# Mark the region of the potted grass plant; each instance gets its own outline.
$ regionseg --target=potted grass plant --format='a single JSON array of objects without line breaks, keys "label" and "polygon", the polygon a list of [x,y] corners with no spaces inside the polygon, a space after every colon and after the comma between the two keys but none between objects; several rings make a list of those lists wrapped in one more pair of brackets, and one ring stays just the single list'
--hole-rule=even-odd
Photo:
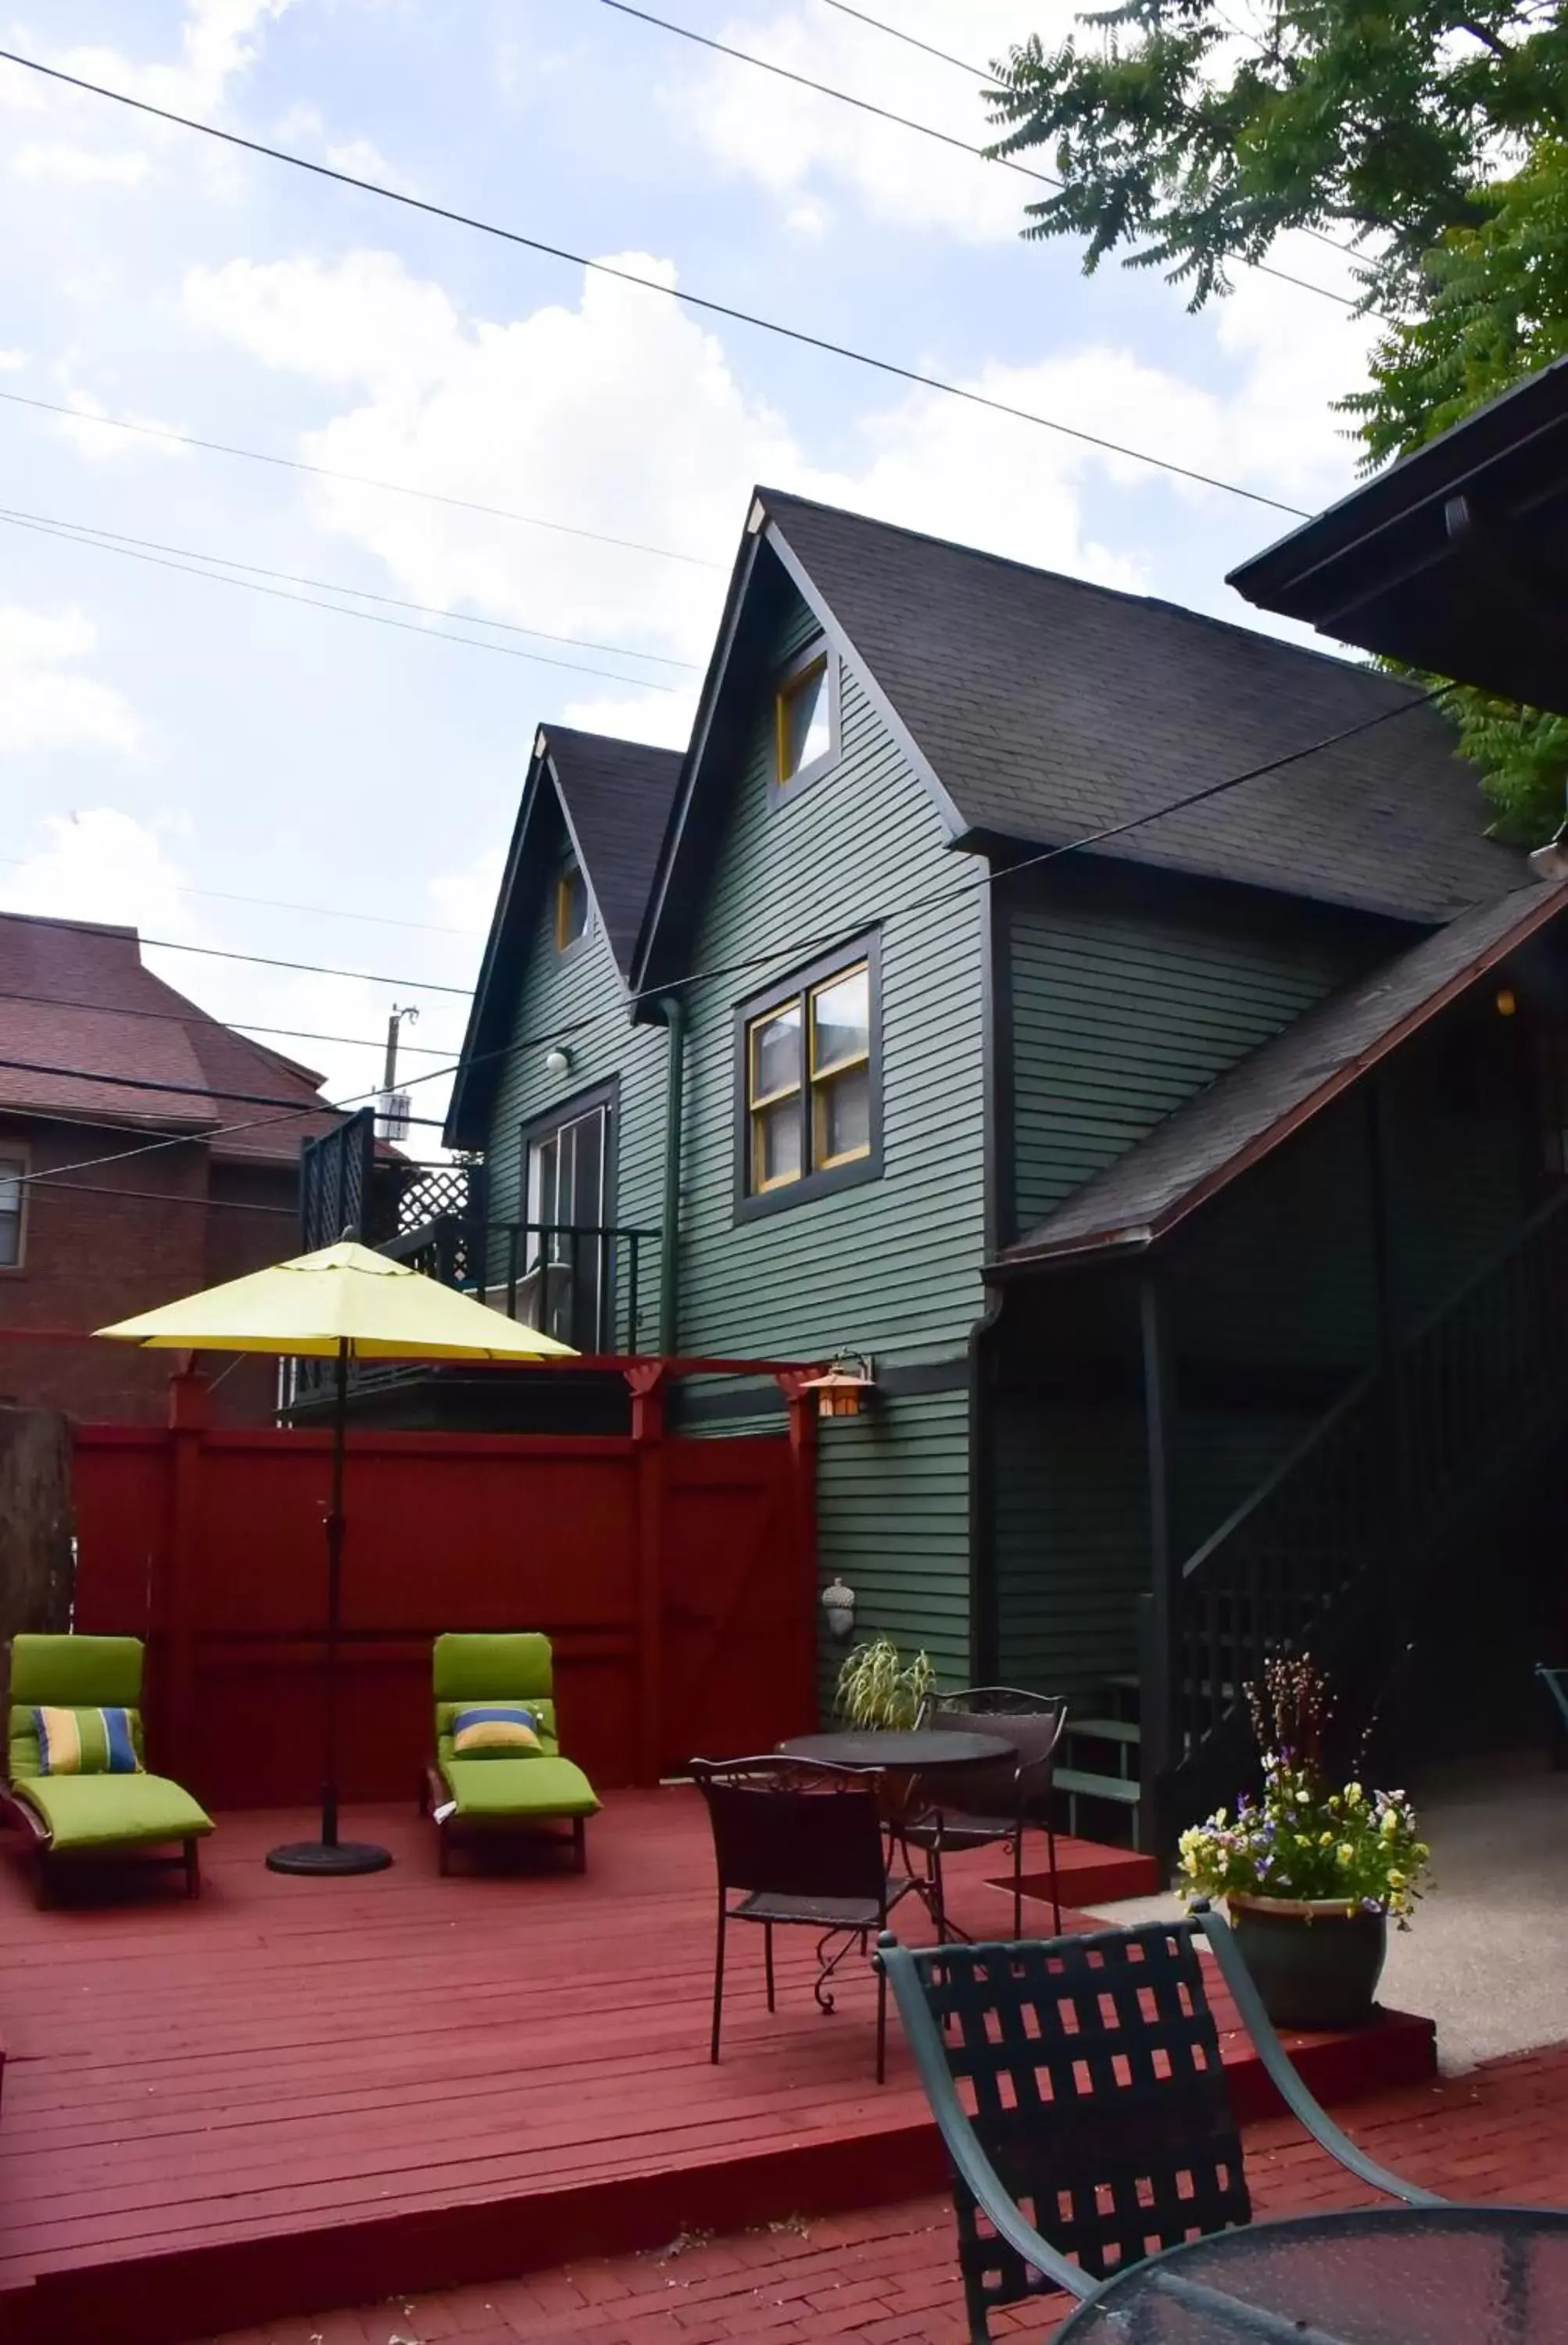
[{"label": "potted grass plant", "polygon": [[858,1729],[913,1729],[937,1683],[934,1668],[923,1649],[906,1663],[896,1643],[883,1636],[859,1644],[846,1658],[838,1674],[835,1706],[848,1724]]},{"label": "potted grass plant", "polygon": [[1279,2025],[1337,2029],[1369,2019],[1386,1954],[1388,1924],[1406,1929],[1429,1872],[1430,1852],[1419,1836],[1411,1803],[1401,1791],[1369,1791],[1359,1779],[1334,1785],[1323,1766],[1323,1735],[1333,1708],[1325,1680],[1308,1657],[1273,1661],[1247,1699],[1262,1760],[1262,1788],[1183,1833],[1179,1845],[1180,1885],[1186,1898],[1225,1899],[1237,1941],[1271,2019]]}]

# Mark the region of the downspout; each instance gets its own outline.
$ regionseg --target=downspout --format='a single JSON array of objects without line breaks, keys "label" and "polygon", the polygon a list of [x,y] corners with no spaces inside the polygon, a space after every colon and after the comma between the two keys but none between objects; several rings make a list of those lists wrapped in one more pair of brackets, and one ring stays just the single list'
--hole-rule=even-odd
[{"label": "downspout", "polygon": [[683,1001],[674,994],[662,997],[659,1006],[667,1036],[666,1113],[657,1350],[661,1357],[673,1357],[678,1345],[678,1250],[681,1183],[684,1071],[687,1012]]},{"label": "downspout", "polygon": [[984,1311],[972,1325],[968,1337],[969,1538],[970,1559],[970,1674],[974,1684],[994,1684],[999,1675],[1001,1636],[995,1510],[996,1464],[993,1368],[996,1355],[993,1340],[1003,1315],[1004,1296],[999,1290],[991,1290]]}]

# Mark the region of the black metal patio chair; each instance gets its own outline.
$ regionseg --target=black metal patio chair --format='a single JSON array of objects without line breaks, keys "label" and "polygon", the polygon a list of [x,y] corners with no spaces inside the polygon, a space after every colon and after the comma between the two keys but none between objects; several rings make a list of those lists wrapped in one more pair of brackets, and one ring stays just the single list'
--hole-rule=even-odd
[{"label": "black metal patio chair", "polygon": [[[719,1761],[693,1760],[690,1771],[708,1806],[718,1873],[718,1915],[710,2059],[718,2060],[728,1923],[733,1919],[763,1924],[767,2009],[776,2010],[772,1931],[776,1925],[811,1927],[820,1933],[814,1996],[824,2014],[835,2008],[827,1983],[856,1939],[867,1954],[871,1932],[883,1932],[891,1910],[918,1884],[891,1872],[883,1847],[878,1772],[769,1755]],[[887,1974],[878,1966],[876,2081],[885,2081]],[[830,1957],[825,1950],[837,1936],[844,1941]]]},{"label": "black metal patio chair", "polygon": [[1251,2204],[1197,1946],[1205,1936],[1268,2074],[1293,2113],[1322,2147],[1363,2181],[1414,2207],[1445,2203],[1367,2158],[1322,2110],[1297,2074],[1267,2016],[1226,1922],[1201,1904],[1186,1920],[1042,1941],[910,1949],[884,1935],[876,1958],[887,1974],[952,2165],[961,2263],[972,2339],[988,2340],[990,2314],[1030,2296],[1057,2289],[1085,2299],[1104,2279],[1161,2249],[1251,2220]]},{"label": "black metal patio chair", "polygon": [[942,1869],[943,1854],[986,1846],[1009,1846],[1013,1853],[1013,1935],[1023,1937],[1023,1845],[1026,1830],[1033,1824],[1045,1832],[1054,1933],[1061,1934],[1061,1919],[1052,1799],[1054,1762],[1068,1719],[1066,1700],[1004,1687],[981,1687],[932,1699],[921,1721],[949,1731],[982,1733],[1006,1741],[1012,1747],[1008,1758],[943,1772],[941,1802],[898,1826],[897,1837],[906,1849],[921,1849],[930,1869],[933,1914],[939,1937],[948,1935]]}]

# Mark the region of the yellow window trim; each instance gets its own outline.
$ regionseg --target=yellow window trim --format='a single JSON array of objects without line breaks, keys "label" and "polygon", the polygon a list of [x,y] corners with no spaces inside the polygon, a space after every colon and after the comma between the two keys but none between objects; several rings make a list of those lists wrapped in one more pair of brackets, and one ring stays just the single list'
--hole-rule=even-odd
[{"label": "yellow window trim", "polygon": [[563,953],[586,931],[588,921],[585,878],[583,882],[585,898],[583,929],[574,937],[568,934],[574,878],[581,878],[581,866],[574,857],[557,874],[555,891],[554,936],[555,949]]},{"label": "yellow window trim", "polygon": [[[827,1095],[834,1082],[862,1071],[871,1073],[873,1055],[870,1034],[865,1046],[825,1067],[818,1062],[817,1002],[820,996],[871,971],[869,960],[861,959],[779,1001],[747,1021],[747,1102],[749,1129],[750,1194],[763,1194],[798,1183],[812,1172],[829,1171],[871,1156],[871,1138],[854,1148],[830,1154],[821,1152]],[[800,1013],[805,1030],[805,1072],[802,1078],[765,1095],[757,1091],[759,1039],[764,1029],[794,1010]],[[764,1118],[769,1111],[801,1097],[809,1115],[806,1160],[793,1172],[765,1177],[763,1167]],[[792,682],[803,682],[811,669]]]}]

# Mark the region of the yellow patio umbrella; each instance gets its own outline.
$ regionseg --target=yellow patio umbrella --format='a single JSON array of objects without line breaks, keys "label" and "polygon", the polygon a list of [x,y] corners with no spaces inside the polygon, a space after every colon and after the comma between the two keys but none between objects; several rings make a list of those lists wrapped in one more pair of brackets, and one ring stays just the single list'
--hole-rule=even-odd
[{"label": "yellow patio umbrella", "polygon": [[335,1244],[226,1283],[103,1329],[97,1335],[154,1348],[229,1351],[332,1358],[336,1364],[331,1504],[326,1525],[328,1558],[325,1755],[321,1839],[275,1848],[266,1859],[270,1868],[287,1873],[352,1874],[382,1869],[392,1862],[389,1851],[372,1843],[340,1841],[338,1830],[338,1675],[344,1521],[342,1497],[347,1416],[347,1375],[350,1359],[534,1360],[576,1356],[568,1346],[347,1238]]}]

